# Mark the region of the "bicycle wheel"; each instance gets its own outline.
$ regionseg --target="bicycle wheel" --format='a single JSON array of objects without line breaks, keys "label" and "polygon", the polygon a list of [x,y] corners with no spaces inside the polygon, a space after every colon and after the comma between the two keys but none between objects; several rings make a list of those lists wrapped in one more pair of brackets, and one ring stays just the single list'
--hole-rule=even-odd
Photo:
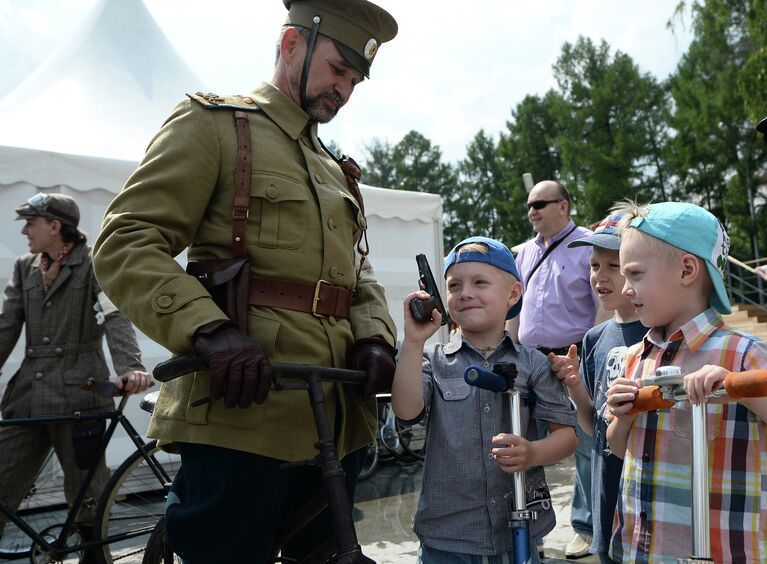
[{"label": "bicycle wheel", "polygon": [[426,418],[417,423],[412,425],[404,424],[397,420],[395,422],[395,427],[404,456],[407,456],[414,460],[423,460],[424,456],[426,435]]},{"label": "bicycle wheel", "polygon": [[165,535],[165,521],[162,517],[150,535],[146,547],[141,564],[181,564],[181,558],[173,553],[167,545]]},{"label": "bicycle wheel", "polygon": [[[64,476],[57,459],[52,449],[34,483],[23,499],[16,513],[35,530],[39,532],[46,530],[50,531],[63,524],[66,520],[68,509],[64,494]],[[29,555],[33,541],[12,522],[7,522],[0,538],[0,558],[7,559],[21,558]]]},{"label": "bicycle wheel", "polygon": [[144,552],[148,539],[164,512],[165,499],[171,483],[180,465],[180,456],[160,451],[154,440],[144,446],[143,451],[162,466],[163,473],[157,473],[147,463],[141,451],[136,451],[124,461],[111,477],[100,499],[96,512],[96,531],[100,539],[109,543],[103,546],[104,561],[109,564],[132,557],[131,561],[135,561],[135,556]]},{"label": "bicycle wheel", "polygon": [[378,440],[376,439],[372,445],[368,445],[365,459],[363,462],[362,468],[358,476],[358,480],[365,480],[373,474],[378,464],[379,455]]}]

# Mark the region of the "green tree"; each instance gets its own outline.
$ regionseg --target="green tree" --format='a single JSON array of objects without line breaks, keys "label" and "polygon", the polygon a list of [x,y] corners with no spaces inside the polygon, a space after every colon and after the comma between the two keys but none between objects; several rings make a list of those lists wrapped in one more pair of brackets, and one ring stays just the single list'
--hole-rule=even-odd
[{"label": "green tree", "polygon": [[643,73],[627,54],[617,51],[613,54],[605,41],[596,46],[590,39],[581,37],[574,44],[564,43],[560,57],[552,68],[560,90],[553,107],[556,123],[558,145],[562,161],[562,177],[573,194],[581,221],[592,222],[601,219],[614,202],[626,197],[644,200],[665,195],[666,179],[663,173],[664,119],[668,108],[666,92],[649,73]]}]

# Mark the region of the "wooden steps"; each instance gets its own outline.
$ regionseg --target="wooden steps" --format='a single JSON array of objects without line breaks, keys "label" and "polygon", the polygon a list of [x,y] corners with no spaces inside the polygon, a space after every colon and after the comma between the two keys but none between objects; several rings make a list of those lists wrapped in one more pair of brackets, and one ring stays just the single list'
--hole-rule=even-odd
[{"label": "wooden steps", "polygon": [[753,335],[767,341],[767,312],[757,306],[746,304],[736,304],[732,306],[732,313],[723,316],[724,321],[733,328]]}]

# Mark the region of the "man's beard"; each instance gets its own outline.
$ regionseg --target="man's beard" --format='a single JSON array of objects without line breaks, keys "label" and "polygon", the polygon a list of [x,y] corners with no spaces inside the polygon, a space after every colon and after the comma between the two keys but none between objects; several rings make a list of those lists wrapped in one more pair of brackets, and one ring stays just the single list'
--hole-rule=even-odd
[{"label": "man's beard", "polygon": [[[309,116],[311,121],[319,123],[327,123],[335,117],[339,109],[343,106],[343,102],[340,96],[336,93],[332,91],[325,91],[314,97],[306,97],[302,108]],[[329,109],[326,104],[323,98],[329,98],[335,101],[337,105],[335,109]]]}]

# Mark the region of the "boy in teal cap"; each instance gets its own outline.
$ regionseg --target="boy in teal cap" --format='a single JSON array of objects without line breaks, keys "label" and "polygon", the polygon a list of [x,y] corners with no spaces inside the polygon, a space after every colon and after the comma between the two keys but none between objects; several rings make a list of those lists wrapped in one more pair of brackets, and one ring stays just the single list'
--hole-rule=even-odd
[{"label": "boy in teal cap", "polygon": [[[405,297],[405,332],[392,390],[392,405],[398,418],[413,422],[428,416],[423,486],[414,519],[414,530],[420,540],[419,562],[440,564],[499,563],[513,561],[513,541],[509,526],[514,472],[525,471],[528,509],[539,512],[529,529],[532,540],[553,530],[555,519],[542,466],[556,462],[573,453],[578,443],[573,429],[577,418],[562,385],[553,375],[546,357],[537,350],[514,344],[504,328],[506,320],[517,315],[521,307],[522,291],[514,258],[508,248],[497,240],[473,236],[456,245],[445,260],[447,310],[459,329],[447,344],[437,344],[424,351],[425,342],[440,327],[441,315],[434,309],[431,320],[420,325],[413,319],[409,305],[414,298],[428,298],[427,292],[417,291]],[[502,414],[502,395],[468,385],[463,378],[465,368],[474,363],[491,369],[497,362],[514,362],[519,372],[514,384],[526,400],[522,409],[522,436],[508,435],[508,414]],[[548,423],[549,436],[537,441],[535,419]],[[532,563],[539,562],[536,550],[531,553]]]},{"label": "boy in teal cap", "polygon": [[[691,402],[697,404],[712,390],[720,387],[727,372],[767,368],[767,345],[758,338],[729,329],[720,316],[731,312],[723,277],[730,241],[718,220],[703,208],[688,203],[668,202],[643,206],[627,205],[620,251],[620,264],[627,281],[622,292],[631,300],[643,324],[651,328],[645,338],[626,353],[626,378],[618,378],[608,390],[608,407],[614,417],[606,433],[612,453],[624,459],[622,492],[617,505],[610,555],[619,562],[665,562],[688,557],[692,546],[690,465],[691,461],[690,403],[680,402],[671,407],[629,416],[642,377],[653,375],[659,366],[676,365],[685,372],[684,385]],[[710,462],[709,474],[712,559],[718,563],[767,562],[767,503],[767,482],[763,479],[767,468],[767,398],[707,403]]]}]

